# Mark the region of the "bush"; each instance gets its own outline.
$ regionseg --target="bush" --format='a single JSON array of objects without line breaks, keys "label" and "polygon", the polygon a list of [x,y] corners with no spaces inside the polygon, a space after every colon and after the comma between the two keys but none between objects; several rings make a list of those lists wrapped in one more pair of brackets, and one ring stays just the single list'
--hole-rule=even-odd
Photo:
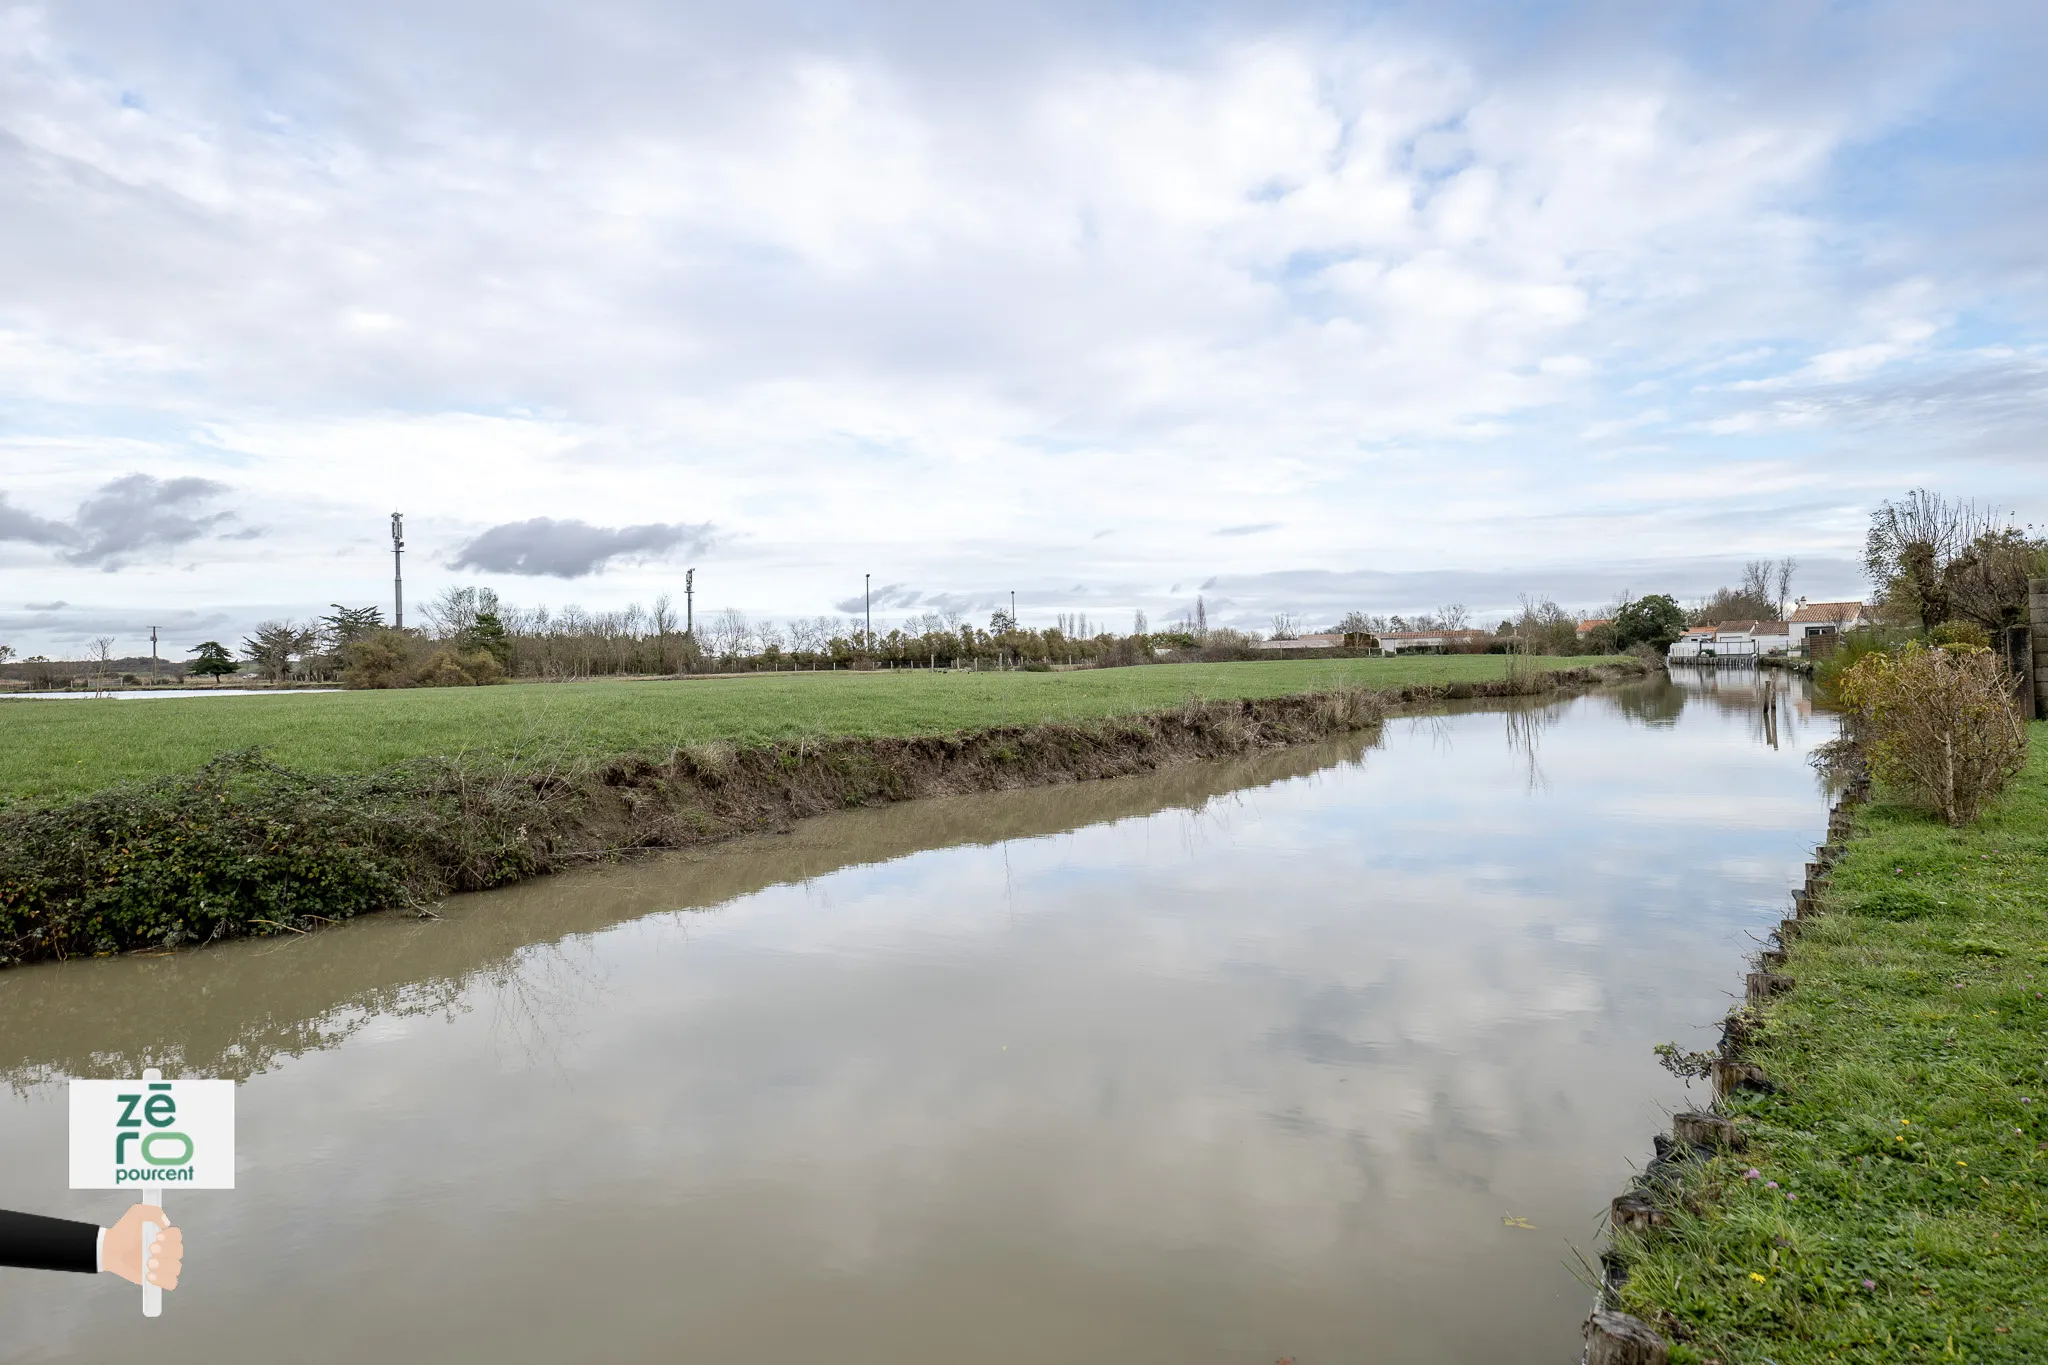
[{"label": "bush", "polygon": [[1988,651],[1962,648],[1932,649],[1913,642],[1897,653],[1868,653],[1841,676],[1836,690],[1856,712],[1875,779],[1924,803],[1951,826],[1967,825],[2021,768],[2026,758],[2027,732],[2014,701],[2010,678],[2000,661]]},{"label": "bush", "polygon": [[414,680],[417,685],[425,687],[481,685],[503,681],[503,669],[493,655],[481,649],[461,654],[445,648],[436,651],[420,669]]},{"label": "bush", "polygon": [[1960,646],[1973,649],[1988,649],[1990,645],[1989,633],[1980,625],[1966,621],[1949,621],[1935,627],[1930,633],[1931,642],[1941,646]]},{"label": "bush", "polygon": [[410,686],[414,641],[402,631],[385,629],[345,646],[341,652],[343,663],[342,680],[345,687],[353,689],[378,689]]},{"label": "bush", "polygon": [[1864,659],[1874,654],[1896,652],[1912,638],[1907,632],[1884,627],[1865,627],[1842,633],[1834,652],[1814,666],[1814,686],[1820,700],[1827,705],[1844,709],[1855,709],[1841,694],[1841,680]]}]

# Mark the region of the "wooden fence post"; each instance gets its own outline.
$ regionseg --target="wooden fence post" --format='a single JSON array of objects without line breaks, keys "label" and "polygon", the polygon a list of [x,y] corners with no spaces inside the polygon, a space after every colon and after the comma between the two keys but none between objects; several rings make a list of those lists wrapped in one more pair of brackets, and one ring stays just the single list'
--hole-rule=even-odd
[{"label": "wooden fence post", "polygon": [[2033,578],[2028,582],[2032,656],[2031,687],[2036,718],[2048,719],[2048,578]]}]

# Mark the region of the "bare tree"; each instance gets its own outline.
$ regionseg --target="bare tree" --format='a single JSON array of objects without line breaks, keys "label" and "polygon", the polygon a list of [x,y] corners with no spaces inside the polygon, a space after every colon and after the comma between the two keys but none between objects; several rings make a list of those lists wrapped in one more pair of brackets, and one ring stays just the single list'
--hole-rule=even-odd
[{"label": "bare tree", "polygon": [[1775,606],[1775,619],[1781,620],[1785,618],[1787,605],[1790,600],[1790,586],[1798,567],[1797,559],[1786,557],[1778,561],[1773,573],[1773,598]]},{"label": "bare tree", "polygon": [[1866,539],[1865,569],[1886,606],[1896,615],[1915,619],[1927,630],[1949,619],[1950,600],[1944,576],[1950,562],[1974,536],[1977,521],[1984,520],[1972,504],[1953,502],[1922,487],[1897,502],[1886,501],[1874,514]]},{"label": "bare tree", "polygon": [[713,620],[707,633],[707,638],[715,654],[722,658],[736,658],[745,653],[752,633],[752,628],[745,614],[736,608],[728,607],[719,612]]},{"label": "bare tree", "polygon": [[1445,630],[1461,630],[1466,626],[1470,618],[1466,606],[1455,603],[1439,608],[1439,615]]},{"label": "bare tree", "polygon": [[88,656],[94,666],[95,680],[95,695],[101,695],[104,691],[105,674],[112,658],[112,648],[115,642],[115,637],[100,636],[93,639],[90,643]]},{"label": "bare tree", "polygon": [[1300,620],[1297,614],[1282,611],[1272,616],[1272,631],[1271,638],[1277,640],[1290,640],[1298,637],[1300,630]]},{"label": "bare tree", "polygon": [[674,631],[678,623],[673,611],[673,597],[666,590],[655,597],[650,617],[651,625],[656,637],[656,673],[668,673],[666,642],[667,636]]}]

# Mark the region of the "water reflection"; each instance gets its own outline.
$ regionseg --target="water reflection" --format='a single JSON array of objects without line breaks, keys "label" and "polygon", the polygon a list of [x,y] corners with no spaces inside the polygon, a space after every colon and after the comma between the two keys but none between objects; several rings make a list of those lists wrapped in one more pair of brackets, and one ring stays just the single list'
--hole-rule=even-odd
[{"label": "water reflection", "polygon": [[[1772,923],[1825,814],[1802,753],[1831,727],[1778,696],[1769,738],[1723,679],[1391,723],[1378,750],[1340,745],[1125,781],[846,814],[735,848],[604,869],[453,903],[443,922],[373,921],[300,940],[0,976],[0,1060],[19,1091],[0,1113],[0,1203],[111,1218],[106,1198],[63,1194],[61,1073],[128,1072],[143,1060],[244,1076],[241,1189],[186,1201],[190,1273],[145,1349],[163,1361],[491,1354],[495,1359],[1222,1362],[1567,1359],[1585,1302],[1568,1260],[1682,1092],[1649,1054],[1665,1038],[1696,1046],[1737,985],[1748,934]],[[145,1347],[127,1300],[79,1276],[59,1282],[0,1277],[0,1316],[23,1359],[96,1361]]]}]

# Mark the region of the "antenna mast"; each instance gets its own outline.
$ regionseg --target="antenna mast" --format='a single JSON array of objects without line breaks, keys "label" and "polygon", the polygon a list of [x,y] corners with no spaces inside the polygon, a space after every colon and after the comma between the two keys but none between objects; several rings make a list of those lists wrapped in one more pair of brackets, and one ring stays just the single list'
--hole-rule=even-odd
[{"label": "antenna mast", "polygon": [[402,553],[404,547],[402,514],[394,511],[391,515],[392,554],[394,558],[394,628],[403,630],[403,621]]}]

